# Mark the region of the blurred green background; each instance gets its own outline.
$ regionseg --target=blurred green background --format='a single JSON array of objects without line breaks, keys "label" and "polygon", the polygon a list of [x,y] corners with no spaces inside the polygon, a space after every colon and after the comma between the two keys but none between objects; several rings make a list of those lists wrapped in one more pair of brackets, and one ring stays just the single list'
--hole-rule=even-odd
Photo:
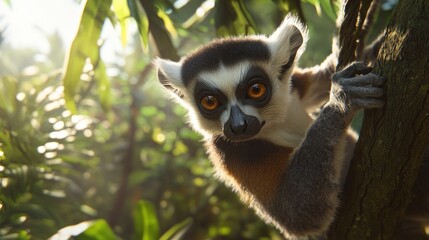
[{"label": "blurred green background", "polygon": [[[323,0],[292,1],[282,0],[263,1],[259,0],[191,0],[109,0],[74,1],[70,0],[5,0],[0,2],[0,239],[67,239],[238,239],[281,239],[280,233],[257,218],[253,211],[242,205],[234,194],[212,176],[212,170],[198,135],[187,126],[184,109],[166,100],[164,93],[158,83],[150,62],[157,56],[176,60],[194,48],[216,37],[249,33],[270,34],[289,11],[298,15],[308,24],[310,39],[299,66],[310,66],[320,63],[331,51],[331,44],[335,31],[335,20],[339,2]],[[396,1],[384,1],[378,15],[373,36],[384,26]]]}]

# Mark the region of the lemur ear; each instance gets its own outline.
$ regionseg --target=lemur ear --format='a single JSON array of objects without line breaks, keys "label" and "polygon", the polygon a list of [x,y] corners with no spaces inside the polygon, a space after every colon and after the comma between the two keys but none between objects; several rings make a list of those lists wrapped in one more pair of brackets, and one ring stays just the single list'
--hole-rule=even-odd
[{"label": "lemur ear", "polygon": [[181,79],[181,70],[182,64],[179,62],[174,62],[169,60],[165,60],[160,58],[156,58],[153,63],[157,67],[158,75],[158,79],[163,86],[167,89],[174,93],[181,98],[183,97],[183,94],[181,89],[185,88]]},{"label": "lemur ear", "polygon": [[272,56],[272,64],[279,69],[280,79],[287,73],[292,69],[295,63],[299,58],[305,48],[305,44],[307,40],[307,29],[301,24],[297,18],[290,15],[288,15],[281,24],[276,30],[268,39],[268,43]]}]

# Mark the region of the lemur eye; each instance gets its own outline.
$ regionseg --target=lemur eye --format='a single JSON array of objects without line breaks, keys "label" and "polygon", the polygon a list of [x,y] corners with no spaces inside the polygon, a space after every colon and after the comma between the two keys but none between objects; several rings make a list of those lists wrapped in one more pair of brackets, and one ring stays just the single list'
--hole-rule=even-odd
[{"label": "lemur eye", "polygon": [[247,96],[252,99],[257,99],[262,97],[265,95],[266,91],[267,90],[265,85],[261,83],[254,83],[250,85],[247,91]]},{"label": "lemur eye", "polygon": [[219,101],[216,97],[209,95],[207,96],[206,96],[201,99],[201,103],[202,107],[206,110],[211,111],[215,110],[220,104],[219,105]]}]

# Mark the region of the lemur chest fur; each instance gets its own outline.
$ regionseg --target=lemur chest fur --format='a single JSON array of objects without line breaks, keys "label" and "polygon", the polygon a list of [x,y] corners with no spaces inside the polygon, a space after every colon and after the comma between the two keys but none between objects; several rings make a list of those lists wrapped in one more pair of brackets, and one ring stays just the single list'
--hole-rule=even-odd
[{"label": "lemur chest fur", "polygon": [[265,203],[269,203],[275,195],[280,181],[287,169],[289,158],[294,150],[291,148],[280,146],[264,140],[250,140],[242,142],[231,142],[222,137],[216,137],[206,143],[208,149],[213,163],[219,174],[219,177],[224,181],[233,186],[239,186],[237,190],[245,200],[249,192],[253,194],[259,202]]}]

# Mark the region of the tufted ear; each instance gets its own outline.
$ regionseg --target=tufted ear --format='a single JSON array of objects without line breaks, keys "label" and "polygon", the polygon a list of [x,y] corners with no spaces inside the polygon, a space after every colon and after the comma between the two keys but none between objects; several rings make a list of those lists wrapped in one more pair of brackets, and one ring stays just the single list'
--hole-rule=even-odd
[{"label": "tufted ear", "polygon": [[305,48],[305,44],[307,40],[307,30],[299,21],[295,16],[288,15],[281,24],[275,31],[268,39],[268,43],[272,57],[272,64],[279,69],[280,79],[282,79],[285,74],[291,72],[290,70],[292,69],[295,63],[299,58]]},{"label": "tufted ear", "polygon": [[169,60],[165,60],[160,58],[156,58],[153,63],[157,67],[157,71],[158,79],[163,86],[181,98],[183,97],[183,92],[182,94],[184,87],[183,82],[181,78],[181,72],[182,64],[179,62],[174,62]]}]

